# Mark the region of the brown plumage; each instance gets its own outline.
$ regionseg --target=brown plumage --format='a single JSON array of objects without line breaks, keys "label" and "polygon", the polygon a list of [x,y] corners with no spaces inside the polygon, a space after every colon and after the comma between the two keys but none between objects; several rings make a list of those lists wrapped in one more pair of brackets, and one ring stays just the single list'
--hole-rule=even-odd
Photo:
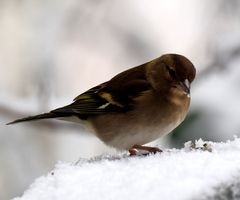
[{"label": "brown plumage", "polygon": [[48,113],[38,115],[16,120],[8,124],[12,124],[20,122],[50,118],[56,118],[70,120],[75,117],[81,122],[87,121],[93,129],[95,134],[104,142],[109,145],[119,149],[130,149],[130,154],[134,155],[137,154],[137,150],[143,150],[149,152],[156,152],[161,150],[154,148],[141,146],[150,142],[170,132],[180,124],[184,119],[188,110],[190,102],[190,83],[194,80],[196,71],[192,63],[186,57],[176,54],[167,54],[149,62],[125,71],[117,75],[110,80],[95,87],[76,97],[72,104],[53,110]]}]

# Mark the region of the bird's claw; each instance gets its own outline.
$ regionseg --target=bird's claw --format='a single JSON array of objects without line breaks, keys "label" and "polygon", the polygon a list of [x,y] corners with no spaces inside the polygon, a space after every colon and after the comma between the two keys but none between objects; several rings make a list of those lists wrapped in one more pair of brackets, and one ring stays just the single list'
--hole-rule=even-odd
[{"label": "bird's claw", "polygon": [[162,150],[156,147],[150,147],[138,145],[134,145],[133,147],[129,149],[130,156],[145,156],[150,154],[154,154],[162,152]]}]

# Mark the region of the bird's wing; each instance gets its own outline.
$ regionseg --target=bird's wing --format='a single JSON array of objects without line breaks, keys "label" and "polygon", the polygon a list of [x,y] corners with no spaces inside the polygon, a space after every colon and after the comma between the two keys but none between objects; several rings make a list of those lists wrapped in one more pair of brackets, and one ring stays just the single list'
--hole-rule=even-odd
[{"label": "bird's wing", "polygon": [[145,77],[145,73],[140,75],[139,73],[128,73],[125,72],[120,74],[109,81],[99,85],[83,93],[75,98],[73,103],[67,106],[51,111],[51,112],[56,113],[66,113],[76,115],[80,118],[85,119],[90,116],[102,114],[107,113],[113,113],[126,112],[132,109],[134,105],[134,98],[140,95],[145,91],[150,89],[151,86]]}]

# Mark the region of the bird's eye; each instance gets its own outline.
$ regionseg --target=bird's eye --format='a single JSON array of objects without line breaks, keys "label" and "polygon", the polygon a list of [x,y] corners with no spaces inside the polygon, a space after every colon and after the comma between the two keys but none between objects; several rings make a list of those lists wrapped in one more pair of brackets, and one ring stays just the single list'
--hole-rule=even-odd
[{"label": "bird's eye", "polygon": [[176,77],[176,71],[172,68],[168,67],[168,71],[171,78],[175,79]]}]

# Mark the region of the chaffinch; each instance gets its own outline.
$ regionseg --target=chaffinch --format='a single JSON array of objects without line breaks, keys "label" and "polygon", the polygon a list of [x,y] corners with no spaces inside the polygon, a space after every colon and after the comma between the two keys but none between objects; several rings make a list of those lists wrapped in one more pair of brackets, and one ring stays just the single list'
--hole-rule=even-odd
[{"label": "chaffinch", "polygon": [[127,70],[117,75],[110,80],[90,89],[76,97],[72,103],[66,106],[53,110],[48,113],[41,114],[16,120],[7,124],[13,124],[21,122],[51,118],[63,119],[69,121],[76,120],[85,125],[90,125],[95,135],[99,138],[106,144],[119,149],[128,149],[131,155],[137,155],[140,151],[144,154],[160,152],[160,148],[141,146],[155,140],[169,133],[179,125],[185,118],[189,109],[190,99],[190,85],[195,77],[196,71],[192,63],[186,57],[176,54],[165,54],[160,57],[139,66]]}]

